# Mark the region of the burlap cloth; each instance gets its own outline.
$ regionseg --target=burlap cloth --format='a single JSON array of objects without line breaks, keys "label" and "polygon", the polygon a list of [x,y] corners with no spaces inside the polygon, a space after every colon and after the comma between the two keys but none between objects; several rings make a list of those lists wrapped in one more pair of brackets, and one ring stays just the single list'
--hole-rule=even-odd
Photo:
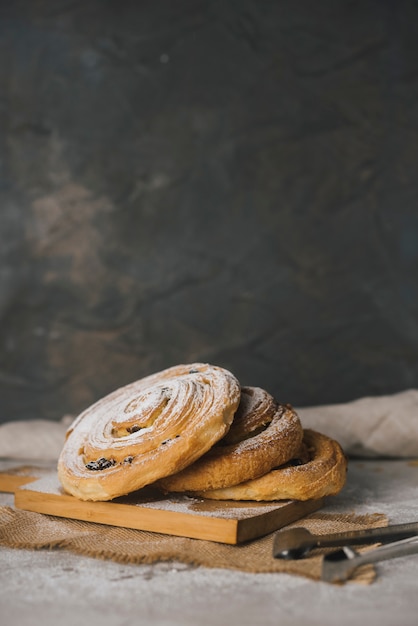
[{"label": "burlap cloth", "polygon": [[[0,545],[15,548],[38,549],[65,549],[81,555],[112,560],[123,563],[141,564],[162,561],[173,561],[214,568],[221,568],[254,573],[282,572],[319,580],[321,576],[321,557],[324,551],[314,550],[309,557],[299,560],[289,561],[272,558],[272,550],[274,533],[253,541],[236,546],[117,527],[50,516],[0,506]],[[358,515],[340,515],[317,512],[290,526],[302,524],[311,531],[317,534],[383,526],[387,524],[386,516],[380,514]],[[372,566],[365,566],[357,571],[352,581],[367,584],[375,579],[375,571]]]}]

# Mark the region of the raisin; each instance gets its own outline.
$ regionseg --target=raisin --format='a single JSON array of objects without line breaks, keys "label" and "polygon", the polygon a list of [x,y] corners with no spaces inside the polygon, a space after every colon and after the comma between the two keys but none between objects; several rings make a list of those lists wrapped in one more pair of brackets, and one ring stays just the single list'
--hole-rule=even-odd
[{"label": "raisin", "polygon": [[107,459],[103,457],[102,457],[95,461],[91,461],[86,464],[86,468],[92,470],[96,471],[106,469],[113,466],[115,463],[115,461],[111,459]]},{"label": "raisin", "polygon": [[97,462],[95,461],[89,461],[85,466],[87,469],[92,470],[99,470],[100,468]]},{"label": "raisin", "polygon": [[141,431],[141,427],[137,425],[133,425],[133,426],[127,429],[129,433],[134,433],[139,431],[140,429]]},{"label": "raisin", "polygon": [[126,457],[123,461],[124,464],[131,464],[133,461],[134,457],[133,456],[130,456]]}]

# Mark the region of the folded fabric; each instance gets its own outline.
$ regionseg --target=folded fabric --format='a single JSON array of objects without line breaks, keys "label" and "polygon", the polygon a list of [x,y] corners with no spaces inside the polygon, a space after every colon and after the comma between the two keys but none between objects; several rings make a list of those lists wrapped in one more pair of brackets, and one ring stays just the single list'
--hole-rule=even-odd
[{"label": "folded fabric", "polygon": [[412,389],[390,395],[374,397],[367,397],[343,404],[303,408],[296,409],[304,427],[315,429],[339,441],[347,454],[352,456],[367,457],[418,457],[418,390]]},{"label": "folded fabric", "polygon": [[64,416],[60,422],[49,420],[37,419],[25,421],[6,422],[0,425],[0,457],[5,458],[42,461],[53,461],[57,460],[63,446],[67,429],[73,418],[70,416]]},{"label": "folded fabric", "polygon": [[[317,430],[337,440],[349,456],[405,458],[418,457],[418,390],[412,389],[389,395],[363,398],[346,403],[322,406],[297,408],[303,427]],[[63,446],[66,431],[73,418],[65,415],[59,423],[51,420],[36,420],[9,422],[0,425],[0,457],[6,458],[49,461],[57,459]]]}]

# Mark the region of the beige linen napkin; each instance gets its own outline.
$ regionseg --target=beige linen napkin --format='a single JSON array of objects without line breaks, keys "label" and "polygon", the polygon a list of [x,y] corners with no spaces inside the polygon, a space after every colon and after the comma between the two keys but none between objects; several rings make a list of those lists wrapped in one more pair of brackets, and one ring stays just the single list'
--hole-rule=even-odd
[{"label": "beige linen napkin", "polygon": [[7,422],[0,425],[0,458],[4,458],[43,461],[56,461],[64,444],[66,431],[73,420],[73,416],[64,416],[60,422],[38,419],[23,421]]},{"label": "beige linen napkin", "polygon": [[337,440],[342,446],[348,455],[366,457],[418,457],[418,390],[411,389],[391,395],[372,397],[365,397],[348,403],[296,409],[299,415],[304,428],[311,428],[319,431]]}]

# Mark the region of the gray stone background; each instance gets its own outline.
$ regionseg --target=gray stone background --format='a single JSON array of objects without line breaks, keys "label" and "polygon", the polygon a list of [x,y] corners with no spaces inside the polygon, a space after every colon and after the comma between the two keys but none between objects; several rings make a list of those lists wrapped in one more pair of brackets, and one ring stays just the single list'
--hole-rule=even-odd
[{"label": "gray stone background", "polygon": [[203,360],[230,368],[244,384],[259,385],[296,406],[347,401],[363,395],[392,393],[418,384],[418,3],[414,1],[257,0],[122,0],[0,0],[0,421],[41,417],[60,419],[64,413],[76,413],[104,394],[135,379],[174,364]]}]

